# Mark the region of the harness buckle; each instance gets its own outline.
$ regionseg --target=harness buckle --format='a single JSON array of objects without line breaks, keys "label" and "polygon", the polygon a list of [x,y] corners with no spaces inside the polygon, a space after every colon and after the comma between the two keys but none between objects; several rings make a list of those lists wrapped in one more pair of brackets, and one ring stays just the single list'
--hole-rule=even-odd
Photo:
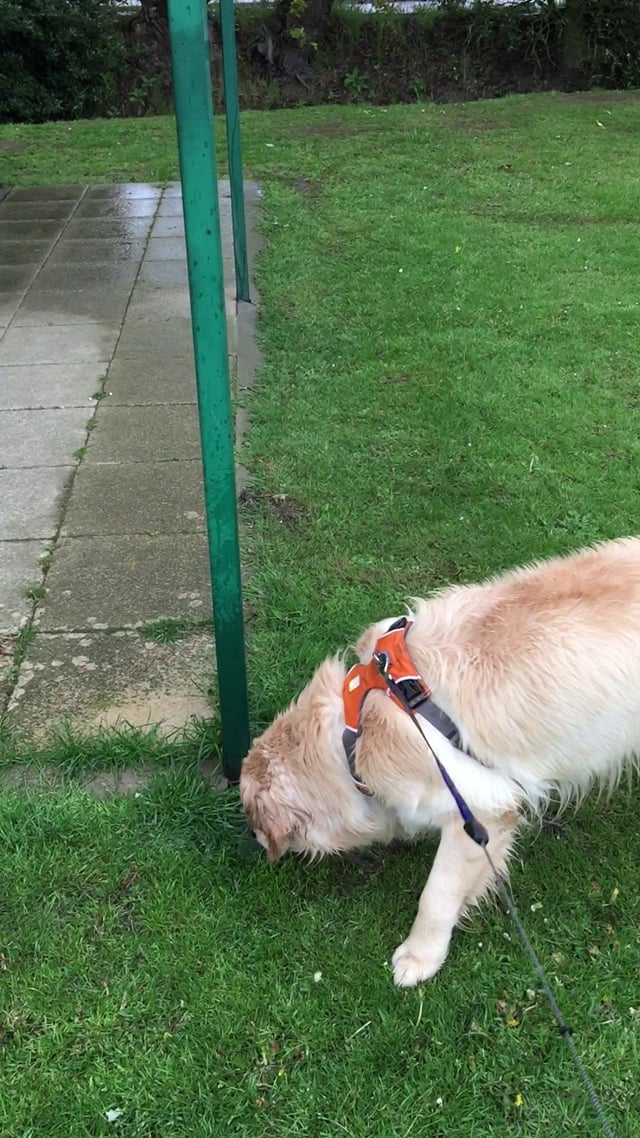
[{"label": "harness buckle", "polygon": [[411,709],[427,699],[428,696],[423,685],[419,679],[412,677],[399,681],[397,685],[400,689],[406,702]]}]

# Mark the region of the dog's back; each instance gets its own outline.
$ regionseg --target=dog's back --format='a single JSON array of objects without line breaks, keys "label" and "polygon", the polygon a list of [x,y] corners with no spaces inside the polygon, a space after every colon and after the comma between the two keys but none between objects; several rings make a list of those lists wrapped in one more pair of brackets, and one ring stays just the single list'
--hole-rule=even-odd
[{"label": "dog's back", "polygon": [[625,757],[640,753],[640,537],[598,545],[576,554],[516,570],[483,585],[449,590],[418,606],[414,652],[454,721],[463,723],[469,747],[489,765],[512,769],[515,778],[520,765],[532,774],[566,787],[569,794],[601,776],[615,781]]}]

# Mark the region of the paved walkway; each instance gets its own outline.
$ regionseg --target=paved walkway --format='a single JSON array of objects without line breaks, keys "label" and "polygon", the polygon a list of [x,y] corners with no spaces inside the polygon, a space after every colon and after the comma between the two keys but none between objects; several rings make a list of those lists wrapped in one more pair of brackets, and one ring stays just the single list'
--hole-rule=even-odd
[{"label": "paved walkway", "polygon": [[[198,425],[180,186],[137,185],[14,189],[0,203],[0,705],[27,733],[40,733],[63,718],[83,727],[118,720],[183,724],[191,715],[208,715],[213,666],[211,631],[196,626],[211,616]],[[220,183],[229,339],[232,367],[240,386],[248,385],[255,362],[253,305],[235,305],[228,185]],[[190,635],[165,645],[157,639],[178,620],[189,623]],[[15,651],[25,645],[28,626],[35,630],[16,680]],[[249,184],[247,198],[249,231],[259,191]]]}]

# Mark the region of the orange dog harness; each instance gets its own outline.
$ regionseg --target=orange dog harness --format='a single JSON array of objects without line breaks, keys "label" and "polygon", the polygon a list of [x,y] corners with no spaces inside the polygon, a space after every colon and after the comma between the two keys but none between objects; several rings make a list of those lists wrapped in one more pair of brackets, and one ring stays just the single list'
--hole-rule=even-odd
[{"label": "orange dog harness", "polygon": [[[365,698],[372,690],[380,690],[404,711],[408,709],[432,723],[456,748],[461,746],[459,731],[451,720],[431,699],[431,690],[416,669],[406,645],[406,634],[413,623],[406,618],[399,618],[377,641],[370,661],[366,664],[359,663],[350,669],[345,678],[343,688],[344,720],[343,744],[354,782],[362,793],[372,797],[373,791],[357,777],[355,769],[355,753],[357,740],[361,733],[361,714]],[[389,680],[401,691],[403,703],[389,687]]]}]

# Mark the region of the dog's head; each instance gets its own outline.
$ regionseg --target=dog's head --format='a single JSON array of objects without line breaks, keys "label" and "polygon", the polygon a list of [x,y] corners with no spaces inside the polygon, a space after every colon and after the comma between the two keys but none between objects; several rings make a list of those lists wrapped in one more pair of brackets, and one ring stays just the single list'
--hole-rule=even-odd
[{"label": "dog's head", "polygon": [[240,783],[241,798],[248,822],[257,839],[266,849],[269,860],[276,861],[288,848],[305,848],[312,819],[311,811],[305,806],[301,776],[303,745],[302,731],[294,706],[281,715],[261,737],[256,740],[242,767]]},{"label": "dog's head", "polygon": [[345,670],[339,659],[330,659],[320,666],[311,682],[292,705],[255,741],[242,767],[239,790],[249,824],[271,860],[275,861],[288,851],[318,855],[346,850],[388,838],[389,822],[383,807],[374,800],[361,795],[352,780],[342,747],[343,715],[342,692]]}]

